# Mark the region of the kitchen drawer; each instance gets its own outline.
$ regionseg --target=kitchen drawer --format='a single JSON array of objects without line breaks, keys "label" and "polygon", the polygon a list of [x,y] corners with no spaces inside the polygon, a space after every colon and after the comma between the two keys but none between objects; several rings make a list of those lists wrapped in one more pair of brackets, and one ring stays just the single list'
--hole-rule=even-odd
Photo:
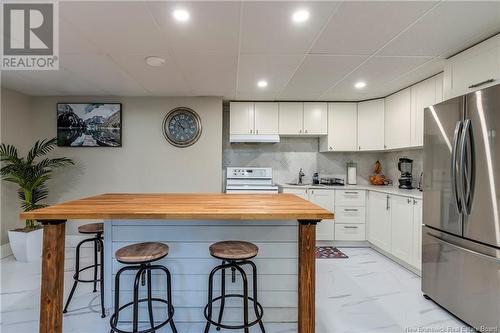
[{"label": "kitchen drawer", "polygon": [[348,223],[365,224],[365,207],[341,207],[337,206],[335,210],[335,221],[338,223]]},{"label": "kitchen drawer", "polygon": [[349,207],[355,206],[357,207],[361,206],[365,206],[365,190],[335,190],[335,205],[338,207],[344,206]]},{"label": "kitchen drawer", "polygon": [[342,241],[362,241],[366,240],[365,231],[365,224],[347,224],[335,223],[335,240]]}]

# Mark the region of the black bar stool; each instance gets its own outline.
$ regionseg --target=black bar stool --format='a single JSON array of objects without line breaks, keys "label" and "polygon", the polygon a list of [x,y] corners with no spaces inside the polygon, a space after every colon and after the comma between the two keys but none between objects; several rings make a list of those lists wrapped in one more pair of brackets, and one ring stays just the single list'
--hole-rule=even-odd
[{"label": "black bar stool", "polygon": [[[115,257],[118,262],[125,264],[130,264],[134,266],[125,266],[118,271],[115,277],[115,290],[114,313],[110,319],[111,333],[115,332],[122,333],[147,333],[154,332],[169,323],[173,332],[178,333],[173,320],[174,310],[172,303],[171,280],[171,275],[168,269],[161,265],[151,265],[152,262],[159,260],[167,256],[170,248],[165,244],[157,242],[146,242],[126,246],[116,251]],[[119,297],[120,291],[120,275],[126,271],[137,271],[134,282],[133,301],[121,306]],[[151,274],[153,270],[163,271],[166,275],[167,279],[167,300],[152,297]],[[132,331],[125,331],[117,328],[119,317],[119,312],[132,305],[133,309]],[[168,318],[156,326],[154,325],[153,310],[153,302],[158,302],[167,304],[168,308]],[[148,302],[148,311],[151,328],[139,331],[138,329],[139,315],[139,303]],[[147,286],[147,297],[139,300],[139,282],[143,286]]]},{"label": "black bar stool", "polygon": [[[212,256],[222,260],[222,264],[214,268],[210,274],[209,279],[208,302],[204,310],[204,315],[207,321],[204,333],[208,333],[211,325],[215,325],[218,331],[222,328],[235,330],[244,329],[245,333],[248,333],[250,327],[258,323],[262,332],[265,333],[265,329],[262,321],[263,313],[263,309],[261,305],[257,300],[257,269],[255,264],[249,260],[258,254],[258,247],[254,244],[242,241],[225,241],[212,244],[209,249]],[[228,325],[222,324],[222,320],[226,298],[243,298],[243,325]],[[232,273],[232,282],[235,283],[235,271],[239,272],[243,281],[243,295],[239,294],[226,294],[225,287],[225,269],[231,269]],[[213,280],[215,273],[221,270],[221,296],[213,298]],[[242,266],[251,265],[253,273],[253,297],[248,297],[248,285],[247,276]],[[212,318],[212,308],[214,303],[220,301],[220,308],[217,323]],[[248,317],[248,300],[252,301],[256,319],[250,323]]]},{"label": "black bar stool", "polygon": [[[79,233],[86,234],[95,234],[94,238],[85,239],[78,244],[76,248],[76,258],[75,269],[76,271],[73,277],[74,281],[71,291],[63,311],[63,313],[67,313],[68,307],[76,289],[78,282],[87,283],[94,283],[94,288],[93,292],[97,292],[97,283],[100,282],[101,310],[101,317],[105,318],[104,299],[104,250],[102,234],[103,234],[103,223],[93,223],[79,226],[78,229]],[[94,245],[94,264],[80,269],[80,249],[82,245],[93,241]],[[91,268],[94,268],[94,278],[91,280],[80,279],[80,273]],[[98,268],[100,268],[100,278],[98,278]],[[100,252],[100,258],[98,263],[98,255]]]}]

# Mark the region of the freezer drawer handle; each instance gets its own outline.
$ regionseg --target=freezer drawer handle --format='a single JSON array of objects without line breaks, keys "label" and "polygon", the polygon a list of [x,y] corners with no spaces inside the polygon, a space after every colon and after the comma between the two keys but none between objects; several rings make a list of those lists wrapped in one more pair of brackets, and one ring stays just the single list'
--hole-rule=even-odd
[{"label": "freezer drawer handle", "polygon": [[495,81],[496,80],[492,78],[475,84],[470,85],[468,88],[476,88],[481,86],[485,84],[491,83]]},{"label": "freezer drawer handle", "polygon": [[467,252],[471,254],[482,258],[493,262],[497,264],[500,264],[500,259],[475,251],[456,245],[439,237],[434,235],[427,232],[427,235],[432,237],[436,239],[445,244],[457,249]]}]

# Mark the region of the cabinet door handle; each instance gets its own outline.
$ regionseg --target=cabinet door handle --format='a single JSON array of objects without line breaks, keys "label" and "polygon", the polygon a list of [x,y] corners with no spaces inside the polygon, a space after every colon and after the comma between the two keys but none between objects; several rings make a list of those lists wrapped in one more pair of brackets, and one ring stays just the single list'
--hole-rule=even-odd
[{"label": "cabinet door handle", "polygon": [[333,150],[333,147],[331,146],[330,145],[329,150]]},{"label": "cabinet door handle", "polygon": [[302,129],[301,130],[300,128],[299,133],[302,133]]},{"label": "cabinet door handle", "polygon": [[344,226],[344,229],[356,229],[359,227],[355,226]]},{"label": "cabinet door handle", "polygon": [[357,194],[360,192],[356,191],[346,191],[343,193],[348,194]]},{"label": "cabinet door handle", "polygon": [[253,132],[252,128],[251,130],[250,128],[250,134],[254,133]]},{"label": "cabinet door handle", "polygon": [[491,83],[495,81],[496,80],[492,78],[481,82],[470,85],[468,88],[474,88],[479,87],[485,84]]},{"label": "cabinet door handle", "polygon": [[413,204],[416,205],[417,203],[417,202],[414,198],[413,200]]},{"label": "cabinet door handle", "polygon": [[308,131],[309,130],[305,129],[305,133],[308,133]]},{"label": "cabinet door handle", "polygon": [[359,210],[357,209],[350,209],[347,208],[343,210],[345,211],[348,212],[346,211],[351,212],[356,212]]},{"label": "cabinet door handle", "polygon": [[256,131],[256,134],[258,134],[258,128]]},{"label": "cabinet door handle", "polygon": [[407,203],[410,204],[411,204],[411,199],[409,198],[407,198]]},{"label": "cabinet door handle", "polygon": [[358,146],[358,150],[361,150],[361,146]]},{"label": "cabinet door handle", "polygon": [[386,210],[389,210],[390,208],[389,199],[389,195],[387,195],[386,198]]}]

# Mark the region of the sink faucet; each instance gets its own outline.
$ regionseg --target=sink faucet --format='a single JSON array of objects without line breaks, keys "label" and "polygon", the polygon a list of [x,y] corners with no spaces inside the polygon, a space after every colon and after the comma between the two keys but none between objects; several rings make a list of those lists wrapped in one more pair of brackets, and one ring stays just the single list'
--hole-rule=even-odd
[{"label": "sink faucet", "polygon": [[298,178],[298,184],[302,184],[302,180],[305,175],[305,174],[302,169],[303,168],[300,168]]}]

